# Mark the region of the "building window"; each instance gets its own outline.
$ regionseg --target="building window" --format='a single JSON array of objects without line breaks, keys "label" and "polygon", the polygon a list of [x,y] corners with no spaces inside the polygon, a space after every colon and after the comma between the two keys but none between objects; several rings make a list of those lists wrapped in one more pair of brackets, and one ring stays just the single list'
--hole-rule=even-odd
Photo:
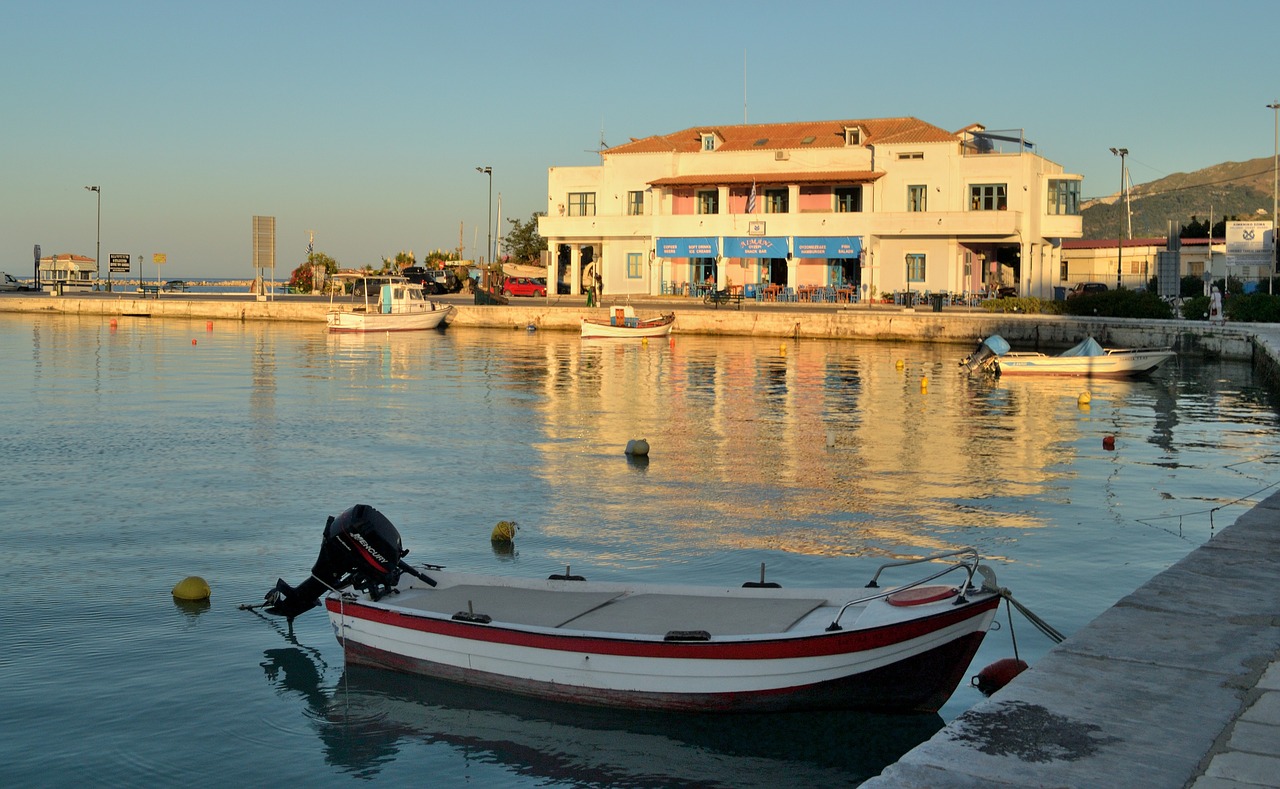
[{"label": "building window", "polygon": [[710,190],[699,190],[696,194],[696,205],[698,214],[718,214],[718,190],[712,189]]},{"label": "building window", "polygon": [[1048,181],[1047,213],[1051,215],[1080,215],[1080,181],[1052,179]]},{"label": "building window", "polygon": [[859,186],[851,187],[838,187],[834,189],[836,208],[836,212],[841,213],[862,212],[862,188]]},{"label": "building window", "polygon": [[924,156],[923,152],[903,152],[897,154],[897,160],[922,160]]},{"label": "building window", "polygon": [[702,134],[702,151],[714,151],[716,146],[716,139],[714,134]]},{"label": "building window", "polygon": [[983,211],[1007,210],[1007,203],[1006,184],[976,184],[970,186],[970,210]]},{"label": "building window", "polygon": [[925,212],[927,209],[927,185],[908,185],[907,208],[907,212]]},{"label": "building window", "polygon": [[1065,282],[1068,280],[1068,262],[1064,260],[1060,264],[1060,274],[1059,272],[1060,281]]},{"label": "building window", "polygon": [[923,254],[906,254],[906,277],[908,282],[921,283],[925,281],[926,277],[926,256]]},{"label": "building window", "polygon": [[787,189],[766,189],[764,192],[764,205],[765,213],[789,213],[788,203],[789,193]]},{"label": "building window", "polygon": [[860,127],[846,127],[845,132],[845,142],[846,146],[857,146],[862,144],[862,135]]},{"label": "building window", "polygon": [[568,198],[568,202],[569,216],[593,216],[596,214],[595,193],[569,193]]},{"label": "building window", "polygon": [[627,208],[627,215],[634,216],[644,215],[644,191],[628,191]]},{"label": "building window", "polygon": [[642,277],[642,253],[627,253],[626,260],[626,276],[630,279],[638,279]]}]

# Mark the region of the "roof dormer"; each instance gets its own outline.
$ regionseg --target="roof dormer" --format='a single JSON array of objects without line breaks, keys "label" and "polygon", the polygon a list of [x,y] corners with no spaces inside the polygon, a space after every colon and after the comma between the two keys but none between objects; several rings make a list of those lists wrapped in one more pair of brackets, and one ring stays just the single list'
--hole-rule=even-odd
[{"label": "roof dormer", "polygon": [[719,134],[714,131],[701,131],[700,136],[701,143],[699,149],[703,152],[708,152],[717,150],[724,140]]},{"label": "roof dormer", "polygon": [[861,146],[863,143],[863,130],[861,126],[845,126],[844,131],[845,147]]}]

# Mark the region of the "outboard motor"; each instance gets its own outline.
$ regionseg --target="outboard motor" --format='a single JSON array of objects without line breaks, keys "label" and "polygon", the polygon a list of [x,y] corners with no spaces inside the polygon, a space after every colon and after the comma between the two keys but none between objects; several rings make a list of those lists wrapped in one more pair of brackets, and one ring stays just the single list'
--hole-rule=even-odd
[{"label": "outboard motor", "polygon": [[981,342],[975,351],[961,360],[960,365],[966,368],[969,373],[974,373],[980,369],[999,374],[998,357],[1010,350],[1010,345],[1000,335],[992,335]]},{"label": "outboard motor", "polygon": [[391,591],[404,571],[435,585],[433,581],[409,567],[401,558],[409,553],[402,546],[399,532],[385,516],[369,505],[358,504],[337,515],[328,518],[320,551],[309,578],[295,588],[280,579],[265,597],[267,612],[291,619],[315,606],[325,592],[350,586],[377,599]]}]

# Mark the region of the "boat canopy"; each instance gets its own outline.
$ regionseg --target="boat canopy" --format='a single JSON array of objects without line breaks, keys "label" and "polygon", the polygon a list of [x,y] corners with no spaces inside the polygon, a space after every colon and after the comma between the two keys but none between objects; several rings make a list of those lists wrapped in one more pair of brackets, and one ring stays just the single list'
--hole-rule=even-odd
[{"label": "boat canopy", "polygon": [[1064,357],[1072,357],[1079,356],[1083,357],[1100,356],[1106,355],[1105,351],[1099,343],[1090,336],[1083,341],[1060,355]]}]

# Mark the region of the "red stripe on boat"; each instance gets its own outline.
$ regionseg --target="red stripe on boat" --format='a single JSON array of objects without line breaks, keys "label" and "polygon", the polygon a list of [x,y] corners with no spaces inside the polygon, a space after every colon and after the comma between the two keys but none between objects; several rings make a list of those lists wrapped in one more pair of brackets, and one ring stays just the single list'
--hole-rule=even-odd
[{"label": "red stripe on boat", "polygon": [[422,615],[415,615],[366,605],[358,601],[340,601],[326,597],[327,610],[350,617],[405,629],[464,639],[537,649],[645,657],[707,659],[772,659],[844,654],[875,649],[919,637],[976,617],[998,606],[1000,598],[994,595],[985,600],[956,607],[930,616],[866,629],[754,640],[752,636],[741,636],[746,640],[729,642],[671,642],[563,634],[534,633],[495,625],[476,624]]}]

